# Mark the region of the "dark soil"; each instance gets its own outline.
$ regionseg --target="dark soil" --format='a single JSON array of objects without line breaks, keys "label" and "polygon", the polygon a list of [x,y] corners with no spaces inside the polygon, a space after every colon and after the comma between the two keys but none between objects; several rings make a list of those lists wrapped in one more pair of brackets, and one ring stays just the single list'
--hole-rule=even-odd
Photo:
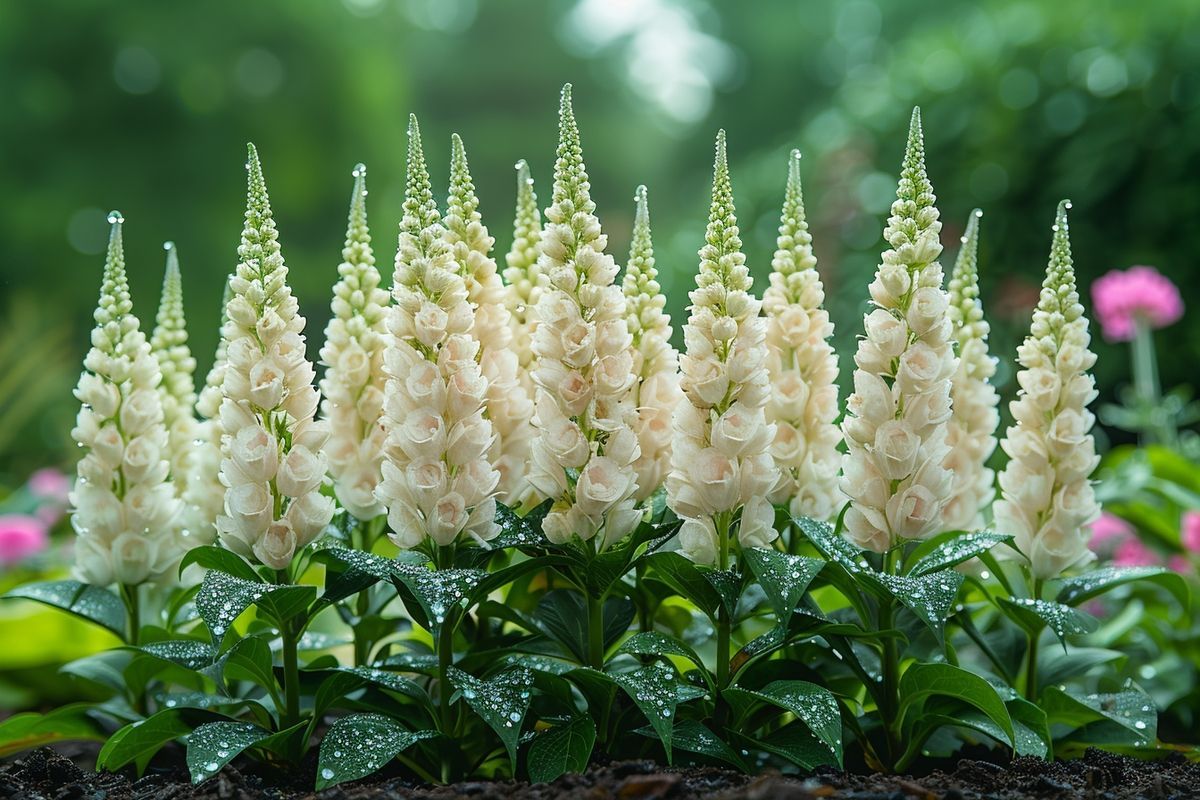
[{"label": "dark soil", "polygon": [[867,800],[1012,800],[1030,798],[1041,800],[1124,800],[1132,798],[1160,800],[1200,798],[1200,766],[1176,755],[1161,761],[1141,761],[1092,749],[1080,760],[1051,763],[1029,758],[1016,759],[1004,767],[982,761],[962,760],[952,772],[937,771],[920,778],[823,772],[807,779],[772,774],[750,777],[722,770],[702,768],[665,770],[648,761],[621,762],[595,767],[585,774],[566,776],[550,784],[532,785],[521,782],[467,782],[445,787],[419,786],[395,776],[334,787],[316,794],[298,788],[279,788],[258,775],[228,767],[219,775],[195,787],[177,766],[133,781],[124,775],[87,772],[64,754],[45,747],[0,768],[0,799],[38,800],[297,800],[314,797],[318,800],[447,800],[464,797],[479,800],[546,800],[553,797],[586,800],[733,800],[812,800],[816,798]]}]

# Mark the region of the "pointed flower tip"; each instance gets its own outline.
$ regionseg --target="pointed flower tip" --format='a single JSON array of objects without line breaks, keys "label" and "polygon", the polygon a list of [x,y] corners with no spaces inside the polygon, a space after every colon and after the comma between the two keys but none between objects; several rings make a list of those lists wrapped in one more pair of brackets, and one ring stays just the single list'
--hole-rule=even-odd
[{"label": "pointed flower tip", "polygon": [[790,159],[794,162],[799,162],[802,156],[801,151],[797,148],[793,148],[790,152]]},{"label": "pointed flower tip", "polygon": [[457,132],[452,132],[452,148],[459,150],[463,150],[464,146],[463,141],[461,137]]},{"label": "pointed flower tip", "polygon": [[571,100],[572,90],[572,84],[569,82],[563,84],[560,94],[560,98],[565,102],[569,102]]},{"label": "pointed flower tip", "polygon": [[114,227],[119,226],[124,222],[124,217],[120,211],[114,209],[108,213],[107,218],[108,223]]},{"label": "pointed flower tip", "polygon": [[648,192],[647,188],[644,184],[638,186],[635,191],[635,200],[640,204],[644,204],[647,200]]},{"label": "pointed flower tip", "polygon": [[419,132],[420,132],[418,119],[415,113],[410,113],[409,117],[408,132],[409,137],[411,138],[415,135],[419,136]]},{"label": "pointed flower tip", "polygon": [[976,208],[972,210],[972,218],[977,220],[982,218],[983,214],[982,209]]},{"label": "pointed flower tip", "polygon": [[1067,213],[1072,207],[1072,203],[1070,199],[1064,199],[1059,202],[1057,210],[1057,216],[1061,217],[1065,217]]},{"label": "pointed flower tip", "polygon": [[921,123],[921,110],[919,105],[915,105],[911,114],[910,121],[910,125],[915,126],[919,126]]},{"label": "pointed flower tip", "polygon": [[365,178],[367,171],[366,165],[359,161],[352,170],[352,177],[357,178]]},{"label": "pointed flower tip", "polygon": [[529,168],[527,163],[525,159],[520,159],[514,164],[514,168],[519,172],[528,172]]}]

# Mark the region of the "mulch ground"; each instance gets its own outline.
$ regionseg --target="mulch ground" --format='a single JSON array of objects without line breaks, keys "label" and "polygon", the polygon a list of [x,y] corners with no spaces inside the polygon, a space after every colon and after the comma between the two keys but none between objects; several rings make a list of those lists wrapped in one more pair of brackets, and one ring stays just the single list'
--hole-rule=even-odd
[{"label": "mulch ground", "polygon": [[752,777],[714,768],[664,769],[649,761],[631,761],[593,767],[587,773],[562,777],[553,783],[536,785],[516,781],[466,782],[444,787],[421,786],[395,776],[336,786],[317,793],[297,787],[281,787],[261,775],[229,767],[212,779],[193,787],[180,767],[170,767],[135,780],[123,774],[97,773],[83,769],[63,753],[44,747],[0,768],[0,798],[27,800],[314,800],[449,800],[454,797],[481,800],[692,800],[813,800],[820,798],[856,800],[1021,800],[1123,800],[1135,798],[1153,800],[1194,800],[1200,797],[1200,765],[1176,755],[1161,761],[1143,761],[1093,750],[1082,759],[1052,763],[1022,757],[1002,767],[985,761],[961,760],[952,771],[936,771],[921,777],[846,774],[830,771],[805,778],[768,774]]}]

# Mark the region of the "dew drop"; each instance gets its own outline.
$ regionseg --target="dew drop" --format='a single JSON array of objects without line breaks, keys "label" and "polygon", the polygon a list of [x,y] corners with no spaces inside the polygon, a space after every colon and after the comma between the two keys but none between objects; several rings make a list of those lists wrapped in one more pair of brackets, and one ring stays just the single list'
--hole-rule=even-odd
[{"label": "dew drop", "polygon": [[334,776],[334,771],[330,768],[327,767],[322,769],[321,774],[322,778],[326,780],[331,780]]},{"label": "dew drop", "polygon": [[116,210],[111,210],[107,216],[107,221],[111,224],[119,224],[124,222],[124,218],[120,211]]}]

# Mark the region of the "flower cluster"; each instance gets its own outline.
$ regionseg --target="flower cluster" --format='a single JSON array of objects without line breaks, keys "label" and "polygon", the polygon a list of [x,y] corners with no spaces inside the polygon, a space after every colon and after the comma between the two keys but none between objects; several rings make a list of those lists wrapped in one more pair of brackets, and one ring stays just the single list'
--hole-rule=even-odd
[{"label": "flower cluster", "polygon": [[781,478],[769,449],[776,427],[766,421],[765,410],[770,394],[767,366],[766,324],[760,314],[761,302],[751,294],[752,281],[742,252],[727,161],[724,130],[717,137],[711,207],[704,245],[699,252],[700,264],[684,334],[686,353],[680,357],[681,387],[686,398],[676,407],[671,470],[667,478],[668,505],[684,520],[679,536],[682,552],[698,563],[716,563],[723,569],[728,566],[730,524],[741,510],[737,539],[743,548],[768,545],[775,537],[774,510],[767,496]]},{"label": "flower cluster", "polygon": [[[159,392],[163,408],[164,424],[168,432],[168,455],[171,479],[179,496],[186,498],[196,449],[197,425],[193,410],[196,399],[194,383],[195,361],[188,346],[181,277],[177,250],[173,242],[163,244],[166,251],[166,265],[160,302],[156,317],[156,325],[150,337],[151,351],[158,361],[162,375]],[[192,529],[205,528],[201,510],[186,504],[176,522],[182,535],[190,537]]]},{"label": "flower cluster", "polygon": [[984,523],[983,513],[994,497],[994,472],[985,466],[996,446],[995,433],[999,423],[998,395],[990,380],[996,371],[996,360],[989,355],[987,341],[989,326],[984,317],[979,295],[977,263],[978,228],[982,212],[977,209],[972,212],[948,286],[949,303],[948,310],[958,348],[958,366],[951,380],[952,416],[948,425],[946,441],[949,450],[944,465],[952,474],[952,495],[943,512],[943,529],[948,530],[979,530]]},{"label": "flower cluster", "polygon": [[1104,336],[1111,341],[1127,341],[1134,338],[1139,323],[1154,329],[1165,327],[1179,320],[1183,316],[1184,306],[1178,289],[1172,281],[1151,266],[1134,266],[1124,271],[1112,270],[1094,282],[1091,289],[1096,316],[1100,323]]},{"label": "flower cluster", "polygon": [[767,418],[777,426],[771,450],[782,479],[771,495],[774,502],[788,504],[792,514],[826,520],[835,515],[845,500],[837,485],[841,433],[834,422],[838,414],[837,359],[829,340],[834,330],[824,306],[824,288],[817,270],[804,209],[800,175],[800,151],[791,151],[788,178],[769,286],[764,293],[763,310],[767,317],[768,368],[772,393],[767,408]]},{"label": "flower cluster", "polygon": [[194,427],[195,436],[194,447],[189,463],[189,472],[184,499],[194,520],[189,527],[190,533],[198,543],[211,544],[217,537],[216,522],[224,507],[225,486],[220,479],[220,464],[222,457],[222,434],[219,417],[227,358],[228,342],[224,339],[223,331],[227,316],[225,311],[232,296],[228,279],[222,297],[220,332],[213,364],[198,395],[195,408],[198,418]]},{"label": "flower cluster", "polygon": [[1015,536],[1014,544],[1029,562],[1035,579],[1049,579],[1093,557],[1087,545],[1085,531],[1099,517],[1100,509],[1088,477],[1099,462],[1091,432],[1095,417],[1086,407],[1097,395],[1094,379],[1088,372],[1097,359],[1089,349],[1088,323],[1079,300],[1070,250],[1067,215],[1070,203],[1064,200],[1058,208],[1048,268],[1029,334],[1018,349],[1018,398],[1009,405],[1016,424],[1008,428],[1002,446],[1010,460],[998,478],[1002,495],[994,507],[996,529]]},{"label": "flower cluster", "polygon": [[444,222],[445,235],[466,284],[469,302],[474,308],[474,321],[471,334],[479,344],[480,369],[487,382],[486,414],[494,429],[495,439],[489,458],[500,474],[497,499],[511,506],[518,505],[528,492],[523,470],[528,461],[532,437],[531,425],[532,405],[526,386],[521,380],[521,363],[511,344],[513,336],[511,314],[506,303],[505,289],[491,253],[494,241],[483,224],[463,142],[457,134],[453,134],[450,174],[450,190]]},{"label": "flower cluster", "polygon": [[459,263],[455,259],[431,191],[416,117],[409,117],[406,194],[394,274],[393,301],[388,318],[389,341],[383,358],[386,377],[383,423],[386,433],[381,481],[375,495],[387,508],[392,542],[409,550],[429,541],[438,547],[452,544],[463,534],[483,543],[499,533],[494,521],[495,493],[501,476],[488,459],[495,437],[493,426],[483,411],[489,385],[478,364],[479,342],[471,336],[475,319]]},{"label": "flower cluster", "polygon": [[513,226],[513,243],[506,257],[507,268],[503,272],[506,307],[509,311],[513,329],[512,348],[517,355],[521,371],[521,380],[529,396],[533,396],[534,391],[530,372],[533,366],[532,335],[537,323],[536,307],[546,281],[538,267],[542,220],[528,166],[524,159],[516,163],[517,179],[516,210]]},{"label": "flower cluster", "polygon": [[323,417],[329,425],[330,439],[327,449],[330,470],[338,502],[358,520],[371,520],[385,511],[373,494],[381,476],[383,430],[379,424],[384,398],[383,354],[386,344],[386,310],[391,296],[380,287],[381,277],[375,265],[366,213],[366,167],[360,163],[353,171],[354,180],[346,238],[331,304],[332,316],[325,330],[325,341],[320,354],[327,371],[321,383]]},{"label": "flower cluster", "polygon": [[635,508],[636,474],[633,465],[640,453],[633,426],[636,414],[629,397],[634,380],[632,339],[626,323],[624,295],[614,281],[618,268],[604,251],[607,241],[595,216],[568,84],[563,88],[560,106],[560,128],[552,203],[545,212],[547,223],[541,235],[538,271],[548,279],[536,306],[537,321],[532,346],[536,361],[532,375],[536,390],[535,430],[529,481],[541,496],[555,500],[542,526],[550,541],[595,540],[600,550],[621,539],[637,525],[642,513]]},{"label": "flower cluster", "polygon": [[678,354],[670,343],[671,334],[670,317],[663,311],[666,301],[657,279],[650,226],[646,186],[639,186],[636,192],[636,212],[630,254],[622,284],[626,302],[626,320],[633,342],[635,383],[631,390],[631,401],[637,409],[635,428],[641,453],[634,464],[638,486],[634,499],[641,503],[661,486],[670,466],[673,412],[682,395],[679,387]]},{"label": "flower cluster", "polygon": [[72,436],[86,452],[78,464],[78,478],[70,498],[74,512],[72,522],[79,537],[76,548],[76,571],[84,582],[104,586],[115,582],[129,586],[170,577],[181,552],[172,526],[181,507],[170,479],[169,437],[158,387],[162,379],[160,367],[133,311],[125,268],[121,229],[123,219],[117,211],[108,216],[112,226],[92,340],[75,394],[82,404]]},{"label": "flower cluster", "polygon": [[216,521],[221,540],[230,549],[280,571],[289,568],[293,555],[315,539],[333,517],[334,501],[320,492],[327,468],[323,450],[330,435],[326,424],[313,420],[320,398],[313,384],[314,370],[306,356],[303,332],[305,321],[286,281],[287,274],[256,149],[249,145],[247,210],[238,253],[239,262],[230,280],[231,293],[222,334],[227,341],[227,363],[223,377],[223,399],[219,412],[222,435],[221,481],[227,486],[223,513]]},{"label": "flower cluster", "polygon": [[889,245],[869,290],[875,308],[864,319],[866,336],[860,340],[855,358],[854,393],[849,397],[843,429],[848,449],[843,461],[842,489],[852,502],[845,516],[846,533],[860,546],[881,553],[891,550],[900,540],[926,538],[943,531],[942,512],[951,495],[951,474],[945,469],[947,424],[951,416],[950,378],[956,368],[941,267],[937,260],[942,250],[939,240],[941,225],[932,187],[927,177],[919,109],[914,109],[897,194],[884,235]]}]

